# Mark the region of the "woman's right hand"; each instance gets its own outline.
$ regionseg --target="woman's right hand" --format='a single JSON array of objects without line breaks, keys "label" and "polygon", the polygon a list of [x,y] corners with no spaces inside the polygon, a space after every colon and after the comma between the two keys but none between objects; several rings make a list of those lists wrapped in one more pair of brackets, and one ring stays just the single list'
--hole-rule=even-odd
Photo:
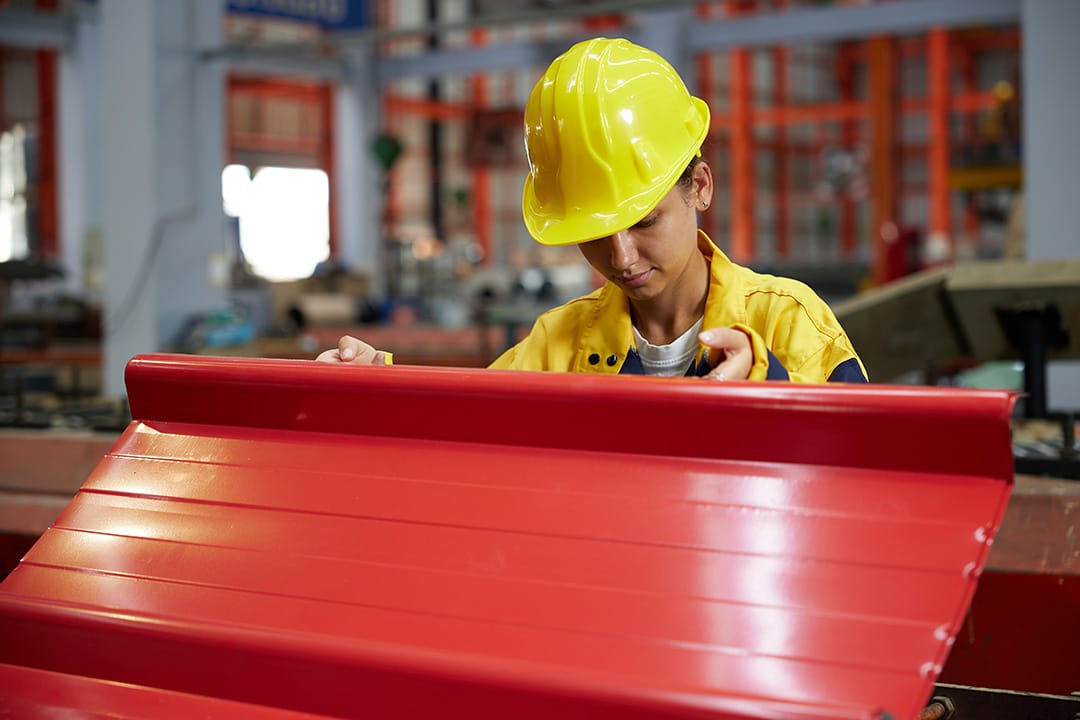
[{"label": "woman's right hand", "polygon": [[386,353],[377,350],[370,345],[356,338],[346,335],[339,339],[337,348],[324,351],[317,356],[316,360],[320,362],[365,365],[386,365]]},{"label": "woman's right hand", "polygon": [[699,334],[699,341],[710,349],[710,361],[714,368],[705,378],[717,380],[743,380],[747,379],[753,366],[754,358],[751,340],[745,332],[733,327],[721,327],[707,330]]}]

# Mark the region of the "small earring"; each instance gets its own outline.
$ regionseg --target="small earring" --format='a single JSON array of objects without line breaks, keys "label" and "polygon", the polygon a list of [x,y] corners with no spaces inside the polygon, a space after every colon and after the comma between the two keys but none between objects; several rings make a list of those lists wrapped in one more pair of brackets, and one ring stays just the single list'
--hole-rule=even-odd
[{"label": "small earring", "polygon": [[708,202],[704,201],[702,201],[702,208],[703,210],[708,208],[709,204]]}]

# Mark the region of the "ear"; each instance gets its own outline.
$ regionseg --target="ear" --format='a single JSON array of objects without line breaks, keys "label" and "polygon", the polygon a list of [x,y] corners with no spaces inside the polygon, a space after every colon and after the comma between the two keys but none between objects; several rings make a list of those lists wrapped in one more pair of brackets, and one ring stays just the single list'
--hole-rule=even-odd
[{"label": "ear", "polygon": [[691,193],[697,209],[702,210],[706,209],[712,204],[714,187],[711,168],[707,162],[703,161],[696,165],[693,171],[691,187]]}]

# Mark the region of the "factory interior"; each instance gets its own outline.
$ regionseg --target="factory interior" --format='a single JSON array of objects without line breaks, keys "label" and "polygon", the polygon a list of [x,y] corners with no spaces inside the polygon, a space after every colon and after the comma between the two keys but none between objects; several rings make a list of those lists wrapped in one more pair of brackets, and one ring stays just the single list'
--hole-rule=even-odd
[{"label": "factory interior", "polygon": [[[0,0],[0,717],[78,717],[675,717],[1080,718],[1080,316],[1080,41],[1080,1],[1066,0]],[[835,314],[870,382],[855,389],[778,382],[692,383],[666,407],[662,381],[603,385],[568,378],[565,408],[551,398],[560,374],[486,369],[530,334],[541,315],[606,286],[585,245],[543,242],[530,224],[528,196],[537,150],[525,142],[533,87],[555,59],[591,38],[624,38],[663,57],[711,112],[700,149],[716,189],[696,214],[698,226],[734,265],[803,283]],[[784,481],[784,523],[770,520],[723,553],[753,559],[809,526],[808,546],[865,523],[865,553],[836,549],[837,599],[818,607],[815,565],[787,544],[783,571],[748,562],[728,577],[759,590],[710,612],[690,604],[710,579],[674,589],[691,560],[651,565],[663,590],[625,591],[614,610],[566,588],[592,587],[592,549],[552,550],[541,539],[587,537],[627,532],[597,568],[680,544],[676,511],[640,521],[623,490],[572,484],[619,472],[644,487],[628,458],[655,459],[674,485]],[[357,542],[340,517],[388,520],[338,486],[339,465],[370,474],[374,508],[410,481],[410,504],[464,508],[491,464],[518,490],[547,473],[574,504],[538,520],[549,501],[474,496],[515,539],[474,541],[457,584],[393,575],[429,549],[441,561],[466,548],[441,530],[467,521],[417,513],[385,536],[401,550],[360,560],[336,549]],[[738,434],[719,476],[696,470],[710,431],[685,441],[637,418],[690,427],[690,395],[745,409],[745,423],[724,416],[716,428]],[[202,563],[261,598],[293,598],[288,572],[310,572],[326,610],[213,598],[210,575],[157,581],[151,569]],[[250,531],[228,550],[281,561],[276,573],[209,550],[220,540],[202,525],[272,501],[298,509],[292,524]],[[392,355],[394,369],[334,368],[313,361],[348,335]],[[871,629],[827,640],[829,623],[877,621],[855,598],[891,581],[898,610]],[[207,492],[159,515],[174,535],[156,536],[149,507],[189,481]],[[976,528],[963,586],[945,580],[962,521]],[[934,619],[944,629],[930,650],[901,639],[901,629]],[[354,563],[385,593],[330,588]],[[534,561],[536,595],[495,582]],[[650,449],[625,446],[595,427],[605,417]],[[889,546],[890,511],[916,524]],[[820,487],[810,510],[792,500],[804,483]],[[220,662],[232,679],[208,680],[197,668]],[[769,595],[784,573],[815,578]],[[355,657],[327,638],[338,632],[359,642]],[[525,424],[567,423],[523,441]],[[803,613],[770,626],[765,607]],[[292,617],[326,612],[326,632]],[[911,560],[876,561],[874,542]],[[862,494],[877,497],[874,512],[851,508]],[[612,509],[584,516],[602,491]],[[610,580],[649,586],[642,571]],[[745,641],[717,629],[746,623]],[[347,614],[355,604],[390,619]],[[164,586],[152,594],[119,578]]]}]

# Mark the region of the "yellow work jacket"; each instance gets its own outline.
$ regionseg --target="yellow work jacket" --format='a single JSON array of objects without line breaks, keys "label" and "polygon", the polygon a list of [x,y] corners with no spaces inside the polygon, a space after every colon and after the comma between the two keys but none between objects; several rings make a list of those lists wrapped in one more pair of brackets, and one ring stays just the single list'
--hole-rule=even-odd
[{"label": "yellow work jacket", "polygon": [[[757,273],[730,261],[703,232],[699,230],[699,248],[710,262],[710,281],[702,328],[735,327],[750,336],[754,358],[749,380],[786,379],[803,382],[825,382],[831,380],[866,382],[866,371],[830,308],[806,285],[796,280]],[[636,352],[628,299],[617,286],[610,282],[592,293],[545,312],[536,321],[528,336],[493,362],[490,368],[603,373],[641,372]],[[708,348],[700,346],[697,361],[688,374],[703,374],[708,371]]]}]

